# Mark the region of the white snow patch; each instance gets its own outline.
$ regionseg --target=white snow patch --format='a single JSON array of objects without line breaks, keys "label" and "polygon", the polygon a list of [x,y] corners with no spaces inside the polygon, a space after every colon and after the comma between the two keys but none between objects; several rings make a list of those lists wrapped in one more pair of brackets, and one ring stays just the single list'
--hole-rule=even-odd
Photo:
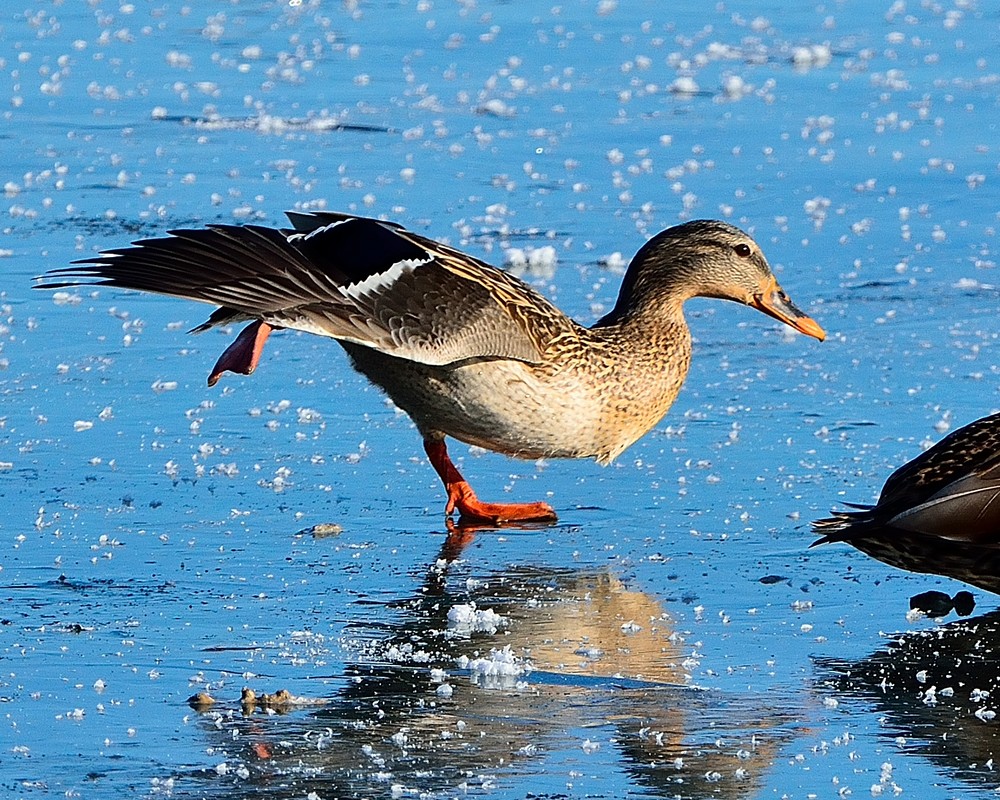
[{"label": "white snow patch", "polygon": [[478,609],[475,603],[455,605],[449,610],[447,616],[450,636],[468,636],[474,633],[485,633],[494,634],[501,628],[507,626],[507,620],[492,609]]},{"label": "white snow patch", "polygon": [[554,274],[556,265],[558,260],[555,248],[551,244],[536,248],[519,248],[513,247],[508,249],[505,254],[505,266],[515,274],[529,273],[540,277],[551,278]]},{"label": "white snow patch", "polygon": [[488,657],[479,656],[472,658],[463,655],[456,659],[456,663],[460,669],[468,669],[471,673],[472,680],[483,685],[497,688],[502,687],[509,687],[518,683],[517,679],[530,673],[534,667],[524,659],[514,654],[511,648],[508,644],[501,650],[492,648]]}]

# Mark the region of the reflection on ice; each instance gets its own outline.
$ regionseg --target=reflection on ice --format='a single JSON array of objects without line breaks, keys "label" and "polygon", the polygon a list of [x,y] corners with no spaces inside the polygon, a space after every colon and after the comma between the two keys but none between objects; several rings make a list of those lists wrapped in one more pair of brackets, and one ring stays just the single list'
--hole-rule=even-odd
[{"label": "reflection on ice", "polygon": [[995,723],[1000,680],[996,667],[1000,638],[1000,610],[930,629],[909,632],[891,638],[883,649],[859,660],[818,659],[819,683],[847,698],[856,698],[875,705],[876,712],[884,718],[880,734],[905,750],[918,752],[962,782],[975,787],[996,787],[997,781],[992,762],[1000,755],[1000,744]]},{"label": "reflection on ice", "polygon": [[280,708],[286,715],[247,713],[231,701],[200,714],[213,751],[225,768],[201,772],[173,784],[175,795],[197,778],[199,794],[213,795],[272,796],[275,785],[287,786],[288,795],[396,797],[502,788],[505,780],[538,773],[539,789],[564,790],[575,781],[595,780],[591,772],[624,773],[654,794],[672,797],[754,797],[781,745],[793,736],[797,714],[788,698],[728,697],[687,685],[683,642],[655,596],[630,589],[619,576],[601,569],[514,569],[478,578],[452,578],[441,561],[420,593],[391,605],[393,623],[357,620],[342,644],[352,655],[343,688],[320,707]]}]

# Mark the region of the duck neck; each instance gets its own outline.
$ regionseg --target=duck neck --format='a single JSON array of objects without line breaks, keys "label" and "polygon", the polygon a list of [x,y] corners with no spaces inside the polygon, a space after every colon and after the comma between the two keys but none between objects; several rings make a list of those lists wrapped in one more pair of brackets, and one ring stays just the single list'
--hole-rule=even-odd
[{"label": "duck neck", "polygon": [[687,371],[691,353],[691,334],[683,314],[683,299],[671,298],[664,302],[646,305],[622,304],[592,326],[590,331],[595,340],[603,342],[614,358],[620,358],[630,372],[638,370],[647,376],[646,385],[653,395],[646,399],[664,412],[673,400]]},{"label": "duck neck", "polygon": [[683,313],[683,304],[688,298],[687,294],[669,286],[651,287],[634,287],[638,292],[624,285],[614,308],[593,325],[593,329],[615,328],[625,334],[654,329],[662,329],[687,328]]},{"label": "duck neck", "polygon": [[616,304],[612,311],[598,322],[597,326],[620,324],[625,325],[662,322],[666,320],[683,323],[682,305],[690,297],[703,293],[699,281],[695,280],[696,265],[687,258],[679,257],[674,260],[670,269],[648,270],[646,262],[649,257],[645,252],[648,244],[636,254],[623,278]]}]

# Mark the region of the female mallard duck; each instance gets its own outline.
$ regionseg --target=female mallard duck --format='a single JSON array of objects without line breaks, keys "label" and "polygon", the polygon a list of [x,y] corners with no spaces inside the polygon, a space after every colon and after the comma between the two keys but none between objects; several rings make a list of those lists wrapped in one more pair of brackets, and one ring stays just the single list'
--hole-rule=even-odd
[{"label": "female mallard duck", "polygon": [[615,308],[589,329],[577,324],[524,282],[475,258],[389,222],[331,212],[291,213],[292,230],[216,224],[200,229],[171,231],[168,237],[138,241],[131,247],[111,250],[51,272],[38,288],[56,289],[83,282],[158,293],[221,305],[198,330],[252,320],[219,359],[207,380],[213,386],[224,372],[253,373],[268,335],[276,328],[296,329],[337,339],[360,371],[409,414],[423,436],[425,449],[448,492],[447,514],[457,509],[463,518],[491,522],[556,519],[547,503],[481,503],[447,455],[445,436],[521,458],[592,457],[606,465],[659,421],[675,398],[688,371],[692,341],[682,313],[682,302],[694,296],[718,297],[748,304],[821,341],[824,330],[789,301],[753,239],[733,226],[717,221],[692,221],[658,233],[641,248],[628,267]]},{"label": "female mallard duck", "polygon": [[890,474],[875,506],[849,504],[855,511],[835,511],[833,516],[813,522],[814,532],[823,536],[812,545],[843,541],[882,561],[910,571],[943,574],[1000,594],[1000,414],[993,414],[956,430],[916,458]]}]

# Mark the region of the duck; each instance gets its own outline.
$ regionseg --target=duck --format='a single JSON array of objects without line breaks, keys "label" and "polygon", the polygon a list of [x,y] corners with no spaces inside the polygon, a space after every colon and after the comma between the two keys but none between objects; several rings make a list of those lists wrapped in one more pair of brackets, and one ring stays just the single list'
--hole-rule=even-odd
[{"label": "duck", "polygon": [[824,340],[823,328],[788,299],[754,238],[731,224],[714,220],[688,221],[659,232],[642,245],[626,269],[615,306],[589,328],[573,320],[526,282],[473,256],[390,221],[324,210],[287,212],[290,228],[217,223],[179,230],[95,254],[40,276],[36,288],[57,289],[87,285],[137,290],[212,304],[218,307],[192,334],[221,326],[246,325],[213,366],[207,381],[213,387],[226,371],[250,376],[256,369],[269,336],[278,329],[302,331],[338,340],[354,367],[410,416],[423,440],[424,451],[447,491],[446,517],[457,511],[461,521],[492,524],[554,521],[558,515],[547,502],[494,503],[480,500],[449,456],[446,437],[517,458],[593,458],[605,466],[658,423],[674,401],[688,373],[693,343],[681,306],[696,295],[746,304],[806,335]]},{"label": "duck", "polygon": [[846,504],[851,510],[833,510],[832,516],[812,522],[813,532],[821,537],[810,546],[844,542],[881,561],[909,571],[945,575],[1000,595],[1000,413],[995,413],[958,428],[912,460],[895,470],[886,481],[875,505]]}]

